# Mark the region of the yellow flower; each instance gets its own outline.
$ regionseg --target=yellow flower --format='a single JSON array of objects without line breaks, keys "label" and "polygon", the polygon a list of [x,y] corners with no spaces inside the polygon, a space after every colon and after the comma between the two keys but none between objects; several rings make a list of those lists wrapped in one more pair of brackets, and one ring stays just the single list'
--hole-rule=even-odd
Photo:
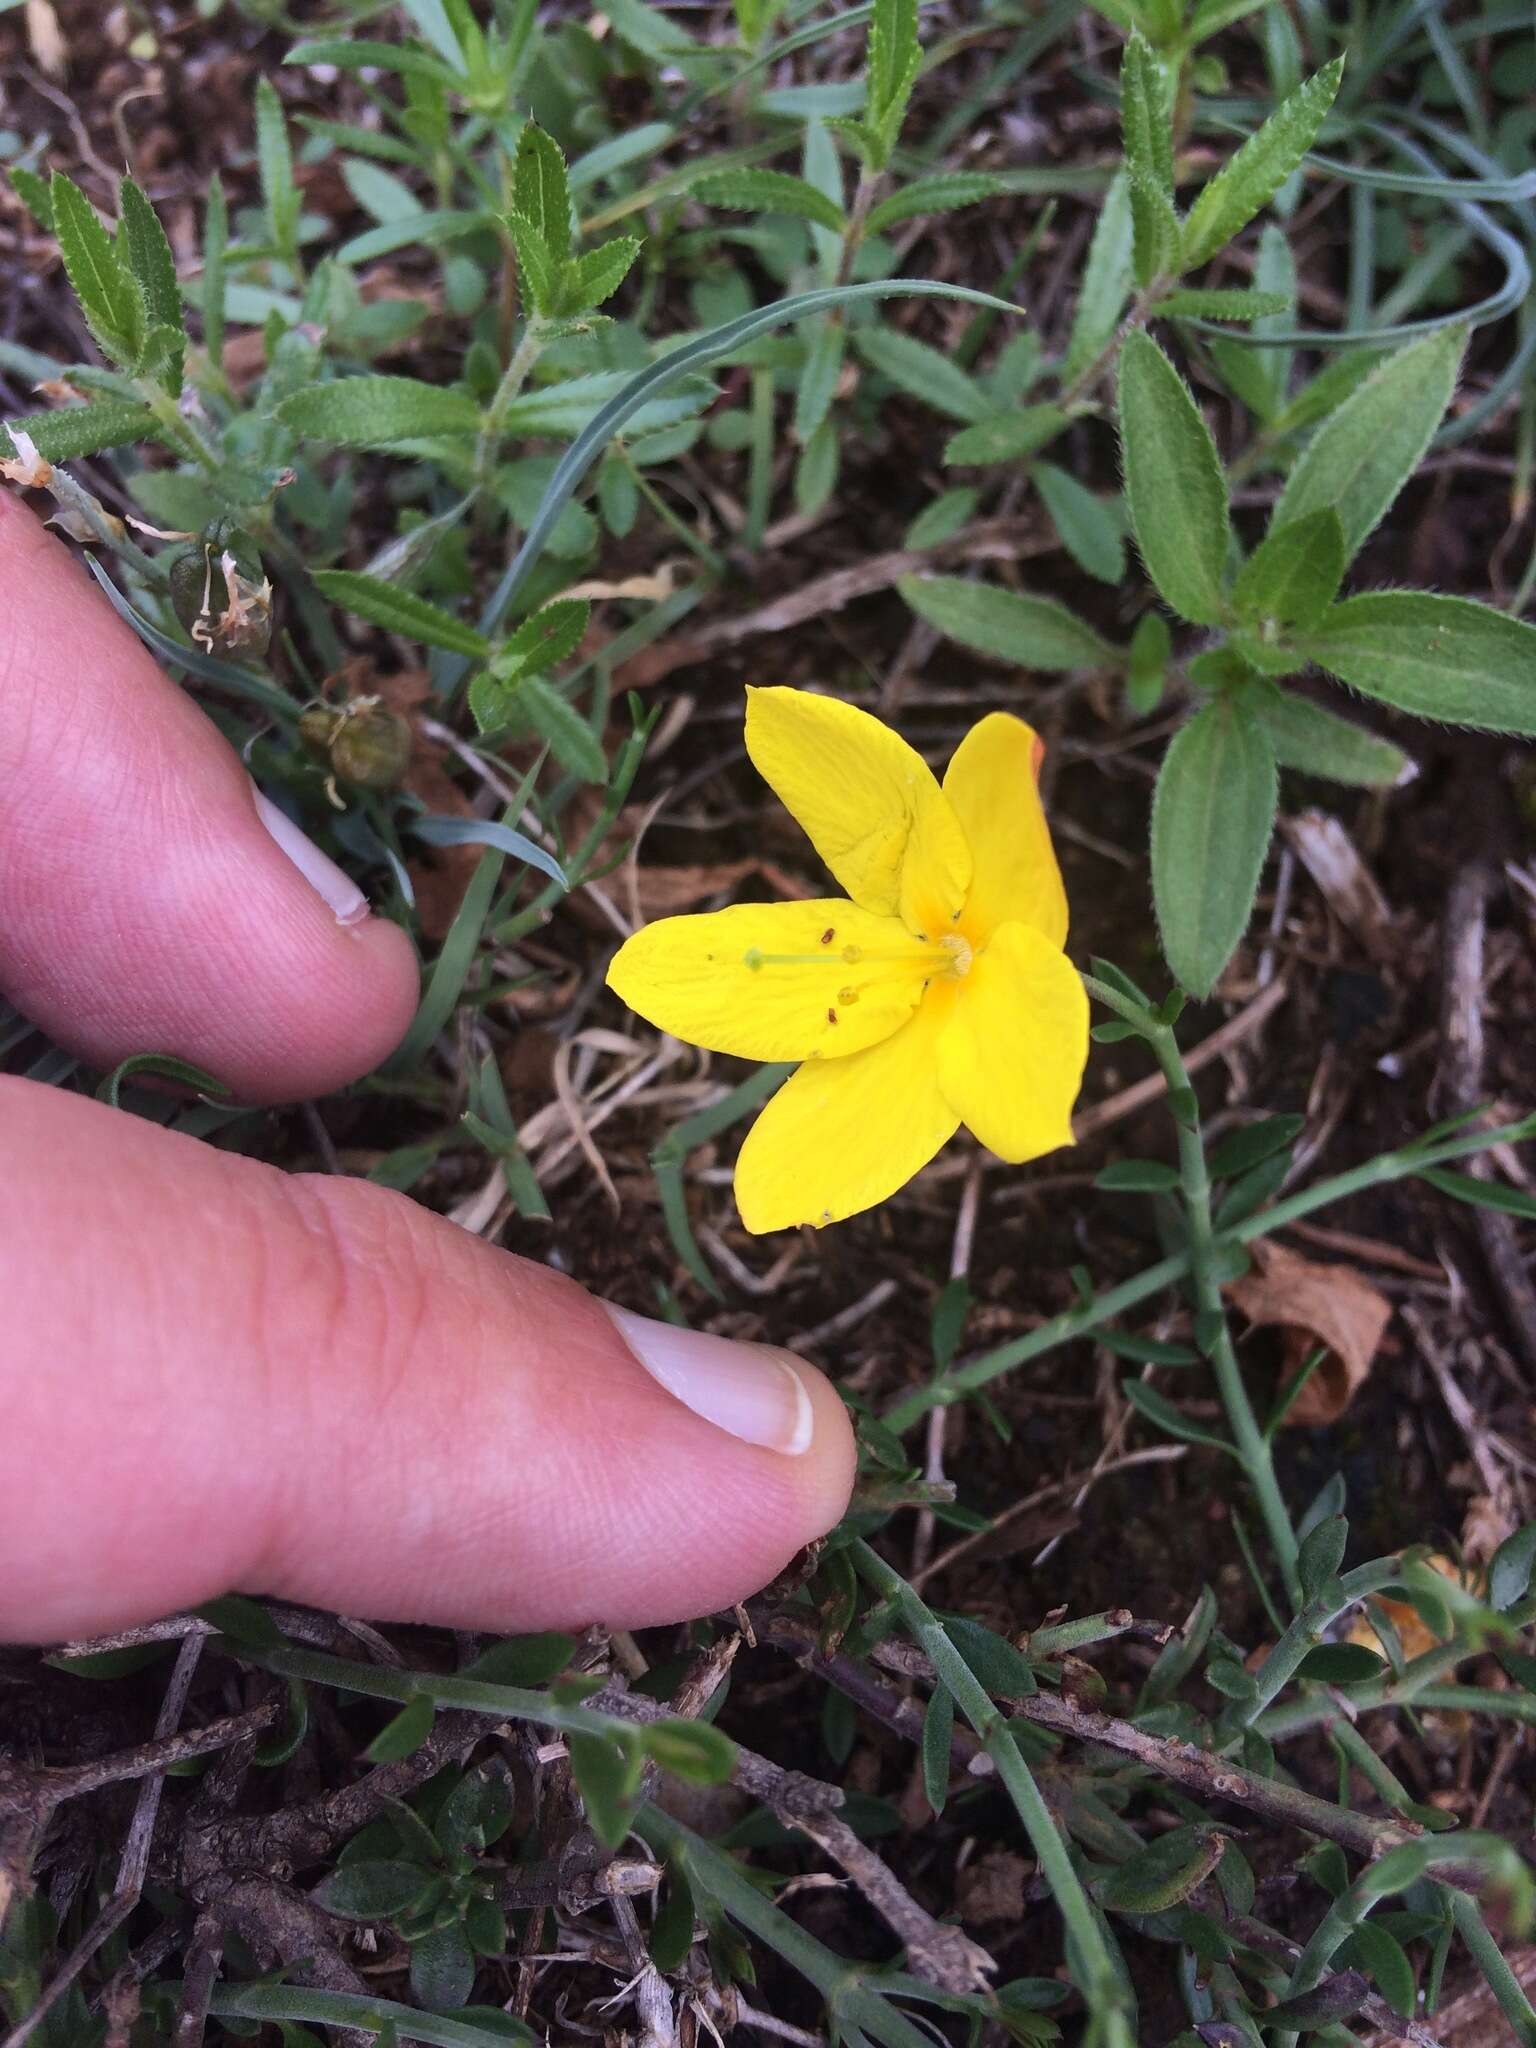
[{"label": "yellow flower", "polygon": [[712,1050],[756,1060],[803,1062],[768,1103],[737,1159],[735,1193],[744,1225],[754,1233],[840,1220],[885,1200],[933,1157],[963,1123],[998,1156],[1015,1164],[1072,1143],[1070,1117],[1087,1056],[1088,1004],[1080,978],[1066,957],[1067,903],[1035,782],[1041,743],[1026,723],[994,713],[971,729],[951,760],[941,787],[920,755],[875,717],[837,700],[777,686],[749,691],[745,734],[751,760],[806,832],[848,897],[739,907],[652,922],[620,947],[607,980],[631,1009],[662,1030]]}]

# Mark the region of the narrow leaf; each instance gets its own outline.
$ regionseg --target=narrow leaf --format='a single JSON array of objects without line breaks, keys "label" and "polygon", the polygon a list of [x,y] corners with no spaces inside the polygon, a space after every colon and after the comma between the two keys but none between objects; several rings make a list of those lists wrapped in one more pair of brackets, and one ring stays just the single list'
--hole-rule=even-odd
[{"label": "narrow leaf", "polygon": [[226,260],[228,241],[227,207],[221,179],[216,172],[210,182],[203,237],[203,264],[199,303],[201,312],[204,346],[211,366],[216,373],[222,374],[225,321]]},{"label": "narrow leaf", "polygon": [[[24,416],[6,423],[7,427],[28,434],[42,459],[55,464],[150,437],[156,432],[156,418],[147,406],[128,401],[112,399]],[[7,437],[3,453],[14,455],[14,446]]]},{"label": "narrow leaf", "polygon": [[1347,785],[1382,788],[1399,786],[1411,777],[1413,766],[1409,756],[1393,743],[1293,693],[1272,687],[1254,693],[1251,706],[1268,734],[1279,766]]},{"label": "narrow leaf", "polygon": [[1153,801],[1151,855],[1154,900],[1165,956],[1179,984],[1199,999],[1210,993],[1246,928],[1270,839],[1277,800],[1277,775],[1273,751],[1265,730],[1244,706],[1228,696],[1208,705],[1176,735],[1163,761]]},{"label": "narrow leaf", "polygon": [[1187,288],[1173,292],[1159,302],[1156,309],[1159,317],[1196,317],[1221,321],[1245,322],[1286,312],[1291,301],[1282,293],[1247,289],[1215,289]]},{"label": "narrow leaf", "polygon": [[543,672],[562,662],[577,650],[586,632],[591,610],[586,599],[556,599],[520,624],[497,653],[495,667],[499,678],[509,681],[522,676]]},{"label": "narrow leaf", "polygon": [[899,579],[898,590],[911,609],[949,638],[1022,668],[1052,671],[1095,669],[1115,664],[1120,656],[1090,627],[1054,601],[952,576],[910,576]]},{"label": "narrow leaf", "polygon": [[1536,627],[1470,600],[1414,591],[1380,591],[1349,598],[1328,612],[1319,626],[1296,643],[1307,656],[1362,693],[1400,710],[1466,727],[1536,736]]},{"label": "narrow leaf", "polygon": [[1117,172],[1104,196],[1084,269],[1071,333],[1062,367],[1063,380],[1071,383],[1089,367],[1113,339],[1133,283],[1133,227],[1128,178],[1123,169]]},{"label": "narrow leaf", "polygon": [[1069,423],[1068,417],[1057,405],[1043,403],[982,419],[951,437],[946,445],[943,458],[946,464],[983,464],[1024,459],[1057,438]]},{"label": "narrow leaf", "polygon": [[526,123],[518,142],[513,171],[513,209],[530,222],[556,263],[563,261],[569,251],[571,234],[571,208],[565,159],[554,138],[532,121]]},{"label": "narrow leaf", "polygon": [[1133,30],[1124,47],[1120,73],[1120,100],[1125,162],[1131,178],[1172,201],[1174,186],[1170,112],[1163,67],[1141,30]]},{"label": "narrow leaf", "polygon": [[1420,461],[1453,395],[1466,336],[1459,327],[1437,329],[1389,357],[1334,411],[1300,455],[1275,508],[1272,523],[1278,526],[1329,506],[1337,512],[1344,533],[1346,565],[1380,520]]},{"label": "narrow leaf", "polygon": [[602,748],[590,726],[565,697],[539,677],[527,677],[516,686],[515,699],[518,710],[540,736],[547,740],[559,763],[571,773],[591,782],[607,782],[608,764]]},{"label": "narrow leaf", "polygon": [[558,300],[560,313],[569,316],[589,311],[604,303],[618,289],[638,256],[642,245],[638,237],[622,236],[588,252],[572,263],[559,291]]},{"label": "narrow leaf", "polygon": [[517,256],[519,277],[524,299],[537,312],[542,314],[554,312],[561,285],[563,263],[553,258],[533,220],[514,209],[504,219]]},{"label": "narrow leaf", "polygon": [[924,1714],[921,1743],[921,1757],[925,1797],[934,1814],[941,1815],[946,1804],[951,1766],[951,1747],[954,1719],[953,1697],[942,1683],[936,1683]]},{"label": "narrow leaf", "polygon": [[91,332],[106,353],[128,368],[133,366],[147,326],[147,310],[143,294],[80,187],[62,173],[55,172],[50,189],[55,229],[66,272]]},{"label": "narrow leaf", "polygon": [[867,363],[901,389],[918,398],[936,410],[963,421],[977,421],[991,414],[993,406],[982,386],[941,351],[895,329],[882,326],[858,331],[854,337],[857,350]]},{"label": "narrow leaf", "polygon": [[150,322],[171,329],[178,340],[168,352],[166,386],[173,396],[180,391],[185,342],[182,304],[173,255],[163,227],[144,193],[132,179],[124,177],[120,187],[120,228],[117,247],[142,290]]},{"label": "narrow leaf", "polygon": [[294,177],[294,168],[282,104],[269,78],[259,76],[254,90],[258,163],[268,231],[275,248],[290,263],[296,258],[300,200]]},{"label": "narrow leaf", "polygon": [[340,570],[317,570],[312,579],[325,597],[353,614],[410,639],[473,657],[482,657],[489,652],[489,642],[472,627],[431,602],[399,587],[360,573]]},{"label": "narrow leaf", "polygon": [[1005,192],[1008,188],[1004,179],[982,172],[955,171],[939,173],[915,180],[875,206],[866,218],[865,233],[877,234],[906,220],[961,208]]},{"label": "narrow leaf", "polygon": [[1119,379],[1119,421],[1128,500],[1137,543],[1151,578],[1171,608],[1196,624],[1217,624],[1224,612],[1224,579],[1229,537],[1226,482],[1213,439],[1186,385],[1163,352],[1144,334],[1134,334],[1121,352]]},{"label": "narrow leaf", "polygon": [[1260,627],[1315,627],[1332,602],[1342,579],[1345,563],[1344,533],[1336,512],[1327,506],[1298,518],[1275,522],[1234,579],[1232,605],[1237,617]]},{"label": "narrow leaf", "polygon": [[1050,463],[1038,463],[1033,470],[1033,478],[1065,548],[1087,574],[1114,587],[1119,585],[1125,574],[1125,552],[1120,520],[1105,501],[1085,488],[1072,474]]},{"label": "narrow leaf", "polygon": [[1167,1434],[1179,1440],[1207,1447],[1229,1449],[1229,1445],[1214,1432],[1186,1418],[1176,1406],[1144,1381],[1127,1377],[1120,1384],[1124,1398],[1144,1417]]},{"label": "narrow leaf", "polygon": [[844,214],[834,201],[803,177],[781,172],[750,168],[711,174],[698,180],[692,188],[692,195],[707,204],[740,211],[786,214],[811,221],[835,233],[842,233]]},{"label": "narrow leaf", "polygon": [[304,387],[284,400],[277,410],[282,422],[302,436],[350,447],[375,447],[406,439],[433,435],[470,436],[478,432],[481,422],[480,408],[467,395],[408,378],[381,375],[349,377]]},{"label": "narrow leaf", "polygon": [[1344,61],[1341,55],[1297,88],[1198,194],[1184,226],[1179,267],[1185,271],[1200,267],[1224,247],[1270,200],[1307,154],[1337,93]]}]

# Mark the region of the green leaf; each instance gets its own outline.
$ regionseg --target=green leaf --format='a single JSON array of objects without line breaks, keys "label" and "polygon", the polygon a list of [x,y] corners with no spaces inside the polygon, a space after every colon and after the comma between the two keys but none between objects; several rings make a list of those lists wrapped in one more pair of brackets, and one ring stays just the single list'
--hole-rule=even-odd
[{"label": "green leaf", "polygon": [[1230,1450],[1230,1445],[1213,1431],[1185,1417],[1171,1401],[1141,1380],[1127,1378],[1120,1383],[1122,1394],[1141,1415],[1167,1434],[1179,1440],[1202,1446]]},{"label": "green leaf", "polygon": [[1410,2020],[1416,2012],[1417,1990],[1414,1970],[1402,1947],[1384,1927],[1368,1920],[1358,1924],[1335,1958],[1341,1967],[1357,1967],[1366,1971],[1378,1992],[1399,2017]]},{"label": "green leaf", "polygon": [[429,1696],[423,1695],[405,1704],[390,1720],[363,1752],[367,1761],[375,1764],[396,1761],[414,1754],[430,1736],[436,1720],[436,1706]]},{"label": "green leaf", "polygon": [[317,1886],[311,1896],[325,1911],[346,1919],[392,1921],[416,1907],[437,1881],[437,1873],[416,1863],[402,1860],[366,1860],[340,1865]]},{"label": "green leaf", "polygon": [[917,0],[875,0],[868,41],[868,124],[879,139],[879,168],[883,168],[896,141],[921,60]]},{"label": "green leaf", "polygon": [[149,322],[144,296],[82,190],[63,173],[54,172],[50,192],[56,235],[67,275],[92,333],[104,352],[124,367],[135,368]]},{"label": "green leaf", "polygon": [[397,586],[358,572],[338,570],[316,570],[312,578],[323,595],[346,611],[407,638],[474,657],[485,657],[491,644],[475,629],[434,604]]},{"label": "green leaf", "polygon": [[1341,55],[1292,92],[1201,191],[1190,210],[1184,226],[1180,254],[1181,272],[1200,267],[1221,250],[1269,201],[1306,156],[1337,93],[1344,61]]},{"label": "green leaf", "polygon": [[1131,180],[1173,201],[1174,179],[1170,113],[1164,67],[1139,29],[1132,31],[1124,46],[1120,72],[1120,106],[1126,168]]},{"label": "green leaf", "polygon": [[1251,707],[1268,734],[1280,767],[1359,787],[1397,787],[1409,778],[1413,765],[1408,755],[1395,744],[1297,695],[1269,686],[1251,697]]},{"label": "green leaf", "polygon": [[961,208],[1004,193],[1009,189],[1005,179],[982,172],[955,171],[938,173],[916,179],[875,206],[865,219],[866,234],[877,234],[906,220]]},{"label": "green leaf", "polygon": [[1345,568],[1345,537],[1337,514],[1330,505],[1295,519],[1274,522],[1234,579],[1230,600],[1236,616],[1261,628],[1308,627],[1317,625],[1336,595]]},{"label": "green leaf", "polygon": [[973,487],[960,487],[945,492],[930,502],[910,524],[902,544],[909,550],[921,550],[935,546],[953,537],[972,517],[979,501],[979,492]]},{"label": "green leaf", "polygon": [[120,187],[120,227],[116,246],[142,290],[150,322],[169,329],[175,338],[167,352],[164,382],[172,396],[180,392],[185,344],[184,317],[174,258],[163,228],[144,193],[132,179],[124,177]]},{"label": "green leaf", "polygon": [[290,264],[296,263],[300,200],[281,101],[269,79],[263,75],[256,80],[255,109],[258,164],[268,233],[279,254]]},{"label": "green leaf", "polygon": [[992,413],[992,403],[980,384],[942,352],[893,328],[882,326],[858,330],[854,336],[855,347],[867,363],[899,388],[941,412],[964,421],[978,421]]},{"label": "green leaf", "polygon": [[1383,1659],[1361,1645],[1343,1642],[1320,1644],[1308,1652],[1297,1668],[1297,1678],[1332,1683],[1350,1683],[1380,1677],[1387,1668]]},{"label": "green leaf", "polygon": [[1025,669],[1068,671],[1100,668],[1118,663],[1118,653],[1091,628],[1053,600],[948,576],[907,576],[898,580],[898,591],[912,610],[949,638]]},{"label": "green leaf", "polygon": [[1095,1177],[1094,1186],[1104,1191],[1165,1192],[1176,1190],[1180,1184],[1180,1176],[1177,1169],[1167,1162],[1148,1160],[1122,1160],[1109,1164]]},{"label": "green leaf", "polygon": [[514,209],[505,216],[505,223],[517,256],[519,276],[525,301],[539,314],[549,314],[554,311],[561,287],[563,263],[552,257],[533,221]]},{"label": "green leaf", "polygon": [[1205,1673],[1208,1684],[1225,1697],[1241,1700],[1250,1700],[1256,1697],[1257,1688],[1254,1676],[1232,1657],[1218,1654],[1210,1663]]},{"label": "green leaf", "polygon": [[551,669],[574,654],[585,635],[590,615],[590,605],[585,599],[556,599],[521,623],[497,651],[494,666],[498,679],[505,682]]},{"label": "green leaf", "polygon": [[794,492],[797,511],[804,516],[812,516],[828,503],[836,487],[841,461],[841,445],[836,426],[831,420],[824,420],[802,447],[795,467]]},{"label": "green leaf", "polygon": [[1279,1153],[1289,1153],[1304,1126],[1305,1118],[1295,1113],[1267,1117],[1239,1129],[1221,1141],[1210,1154],[1208,1168],[1212,1180],[1232,1179],[1247,1172]]},{"label": "green leaf", "polygon": [[1304,1598],[1309,1601],[1316,1599],[1321,1590],[1334,1580],[1344,1557],[1348,1539],[1348,1522],[1341,1513],[1324,1517],[1307,1535],[1301,1545],[1297,1563],[1298,1575]]},{"label": "green leaf", "polygon": [[1536,1197],[1524,1190],[1493,1181],[1483,1181],[1472,1176],[1440,1167],[1422,1167],[1417,1176],[1441,1192],[1469,1205],[1536,1221]]},{"label": "green leaf", "polygon": [[803,446],[828,418],[841,372],[846,348],[846,328],[842,322],[826,317],[806,325],[806,352],[796,389],[794,431]]},{"label": "green leaf", "polygon": [[1133,225],[1128,177],[1123,169],[1116,173],[1104,196],[1084,267],[1071,333],[1062,366],[1063,383],[1074,382],[1108,346],[1116,332],[1133,283]]},{"label": "green leaf", "polygon": [[1452,397],[1465,343],[1464,329],[1440,328],[1387,358],[1329,417],[1301,454],[1284,487],[1271,519],[1276,527],[1330,506],[1337,512],[1344,533],[1346,565],[1379,521],[1419,463]]},{"label": "green leaf", "polygon": [[1164,191],[1141,178],[1132,176],[1129,181],[1129,199],[1133,232],[1133,273],[1138,285],[1145,287],[1172,271],[1177,259],[1180,230],[1178,216],[1172,201]]},{"label": "green leaf", "polygon": [[513,168],[512,209],[530,223],[556,265],[564,261],[569,253],[572,227],[571,204],[564,156],[554,138],[532,121],[527,122],[519,138]]},{"label": "green leaf", "polygon": [[1029,405],[1016,412],[995,414],[961,430],[946,443],[943,459],[947,465],[970,463],[983,464],[1024,459],[1056,438],[1069,424],[1068,416],[1052,403]]},{"label": "green leaf", "polygon": [[1536,1520],[1524,1525],[1501,1544],[1490,1562],[1488,1577],[1488,1603],[1498,1612],[1505,1612],[1525,1597],[1536,1569]]},{"label": "green leaf", "polygon": [[1107,502],[1088,490],[1070,473],[1054,465],[1042,462],[1035,465],[1031,474],[1064,546],[1085,573],[1112,586],[1118,586],[1125,574],[1125,552],[1120,522]]},{"label": "green leaf", "polygon": [[485,1683],[517,1687],[532,1687],[548,1682],[565,1670],[576,1650],[575,1638],[561,1632],[546,1632],[541,1634],[508,1638],[491,1646],[465,1666],[459,1675]]},{"label": "green leaf", "polygon": [[609,769],[601,744],[584,718],[579,714],[567,698],[537,676],[528,676],[517,682],[513,695],[516,708],[538,735],[547,741],[558,762],[569,772],[591,782],[606,783]]},{"label": "green leaf", "polygon": [[627,1743],[621,1746],[612,1738],[573,1732],[567,1739],[572,1772],[594,1831],[607,1847],[617,1850],[630,1830],[643,1769],[643,1757],[638,1746]]},{"label": "green leaf", "polygon": [[1414,591],[1380,591],[1349,598],[1329,611],[1316,629],[1297,639],[1299,651],[1362,693],[1399,710],[1472,728],[1536,736],[1536,627],[1469,600]]},{"label": "green leaf", "polygon": [[1227,1838],[1217,1829],[1203,1823],[1177,1828],[1143,1848],[1099,1882],[1096,1888],[1099,1903],[1106,1908],[1137,1914],[1161,1913],[1186,1901],[1211,1875],[1224,1854]]},{"label": "green leaf", "polygon": [[481,409],[465,394],[404,377],[380,375],[348,377],[304,387],[293,393],[276,408],[283,423],[302,437],[358,448],[386,447],[393,442],[425,436],[473,436],[481,427]]},{"label": "green leaf", "polygon": [[653,1966],[665,1975],[680,1968],[686,1959],[693,1942],[695,1915],[693,1897],[682,1862],[669,1863],[665,1899],[653,1918],[649,1950]]},{"label": "green leaf", "polygon": [[1159,301],[1155,310],[1159,318],[1195,317],[1220,321],[1245,322],[1286,312],[1291,302],[1284,293],[1247,289],[1214,289],[1186,288],[1174,292]]},{"label": "green leaf", "polygon": [[1154,899],[1165,957],[1178,983],[1197,999],[1208,996],[1246,929],[1270,839],[1277,800],[1277,775],[1273,749],[1263,728],[1242,703],[1225,696],[1205,707],[1173,738],[1159,773],[1152,809],[1151,858]]},{"label": "green leaf", "polygon": [[210,182],[203,237],[203,268],[198,301],[201,314],[204,346],[210,363],[216,373],[222,373],[225,323],[226,265],[228,238],[227,208],[221,179],[216,172]]},{"label": "green leaf", "polygon": [[1186,1345],[1167,1342],[1137,1333],[1098,1328],[1093,1334],[1093,1341],[1115,1356],[1132,1362],[1170,1367],[1183,1367],[1201,1363],[1201,1354]]},{"label": "green leaf", "polygon": [[811,221],[835,233],[841,233],[844,225],[843,211],[833,200],[804,178],[783,172],[750,168],[709,174],[692,185],[692,195],[707,204],[740,211],[785,214]]},{"label": "green leaf", "polygon": [[936,1683],[924,1713],[921,1741],[921,1762],[925,1797],[934,1814],[941,1815],[946,1804],[951,1767],[951,1746],[954,1722],[954,1699],[943,1683]]},{"label": "green leaf", "polygon": [[1038,1689],[1032,1666],[1022,1652],[996,1632],[967,1617],[944,1618],[944,1630],[974,1676],[990,1695],[1007,1699],[1031,1697]]},{"label": "green leaf", "polygon": [[426,2008],[437,2011],[452,2010],[465,2005],[473,1988],[477,1964],[461,1923],[454,1920],[410,1944],[410,1983],[413,1996]]},{"label": "green leaf", "polygon": [[1213,439],[1191,393],[1161,349],[1143,333],[1131,335],[1121,353],[1119,375],[1119,423],[1128,500],[1137,543],[1149,574],[1169,606],[1195,624],[1218,624],[1225,609],[1224,578],[1230,533],[1225,479]]},{"label": "green leaf", "polygon": [[48,182],[36,172],[23,166],[15,166],[10,173],[12,186],[42,228],[50,234],[54,233],[52,202]]},{"label": "green leaf", "polygon": [[622,235],[590,251],[571,264],[558,292],[558,308],[562,315],[571,316],[591,310],[602,304],[618,289],[638,256],[642,245],[639,237]]},{"label": "green leaf", "polygon": [[[7,422],[6,427],[29,435],[43,460],[57,464],[107,448],[130,444],[153,435],[157,425],[154,415],[145,405],[112,399],[24,416]],[[7,440],[3,453],[15,454],[14,444]]]},{"label": "green leaf", "polygon": [[642,1740],[646,1754],[662,1768],[689,1784],[714,1785],[726,1782],[735,1768],[736,1746],[723,1732],[704,1722],[680,1718],[652,1723],[644,1728]]},{"label": "green leaf", "polygon": [[1171,649],[1171,636],[1166,620],[1159,611],[1147,611],[1138,622],[1130,644],[1127,673],[1127,696],[1133,710],[1144,718],[1155,709],[1162,696]]}]

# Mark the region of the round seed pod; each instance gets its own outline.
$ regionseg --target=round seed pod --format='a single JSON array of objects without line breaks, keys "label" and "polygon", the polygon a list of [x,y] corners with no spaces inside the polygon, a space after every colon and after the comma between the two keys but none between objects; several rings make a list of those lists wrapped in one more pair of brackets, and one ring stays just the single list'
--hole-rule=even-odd
[{"label": "round seed pod", "polygon": [[333,770],[341,780],[369,790],[388,791],[398,787],[406,772],[412,749],[412,729],[406,720],[375,699],[360,699],[343,714],[328,747]]},{"label": "round seed pod", "polygon": [[209,610],[214,607],[216,586],[221,589],[222,580],[217,577],[212,558],[205,545],[196,545],[179,554],[169,570],[169,590],[176,617],[189,633],[204,615],[206,593]]}]

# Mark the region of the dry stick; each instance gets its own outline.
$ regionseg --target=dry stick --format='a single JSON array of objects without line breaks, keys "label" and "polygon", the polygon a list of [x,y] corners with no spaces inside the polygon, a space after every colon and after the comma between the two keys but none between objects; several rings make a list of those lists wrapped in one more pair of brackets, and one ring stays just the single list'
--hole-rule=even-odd
[{"label": "dry stick", "polygon": [[[111,1899],[66,1958],[30,2012],[7,2034],[0,2048],[21,2048],[96,1954],[136,1908],[142,1894],[153,1833],[163,1789],[165,1764],[161,1764],[145,1777],[138,1793]],[[173,1735],[181,1718],[205,1639],[202,1635],[190,1635],[181,1643],[156,1721],[156,1737],[163,1740]]]},{"label": "dry stick", "polygon": [[[1486,867],[1473,863],[1459,873],[1447,897],[1445,910],[1442,1003],[1443,1052],[1440,1075],[1444,1109],[1452,1115],[1471,1111],[1482,1099],[1484,1048],[1482,1004],[1487,899],[1493,879]],[[1488,1271],[1502,1302],[1518,1348],[1530,1373],[1536,1377],[1536,1288],[1525,1270],[1514,1219],[1503,1212],[1477,1207],[1472,1214]],[[1468,1168],[1473,1177],[1488,1178],[1488,1161],[1477,1157]]]}]

